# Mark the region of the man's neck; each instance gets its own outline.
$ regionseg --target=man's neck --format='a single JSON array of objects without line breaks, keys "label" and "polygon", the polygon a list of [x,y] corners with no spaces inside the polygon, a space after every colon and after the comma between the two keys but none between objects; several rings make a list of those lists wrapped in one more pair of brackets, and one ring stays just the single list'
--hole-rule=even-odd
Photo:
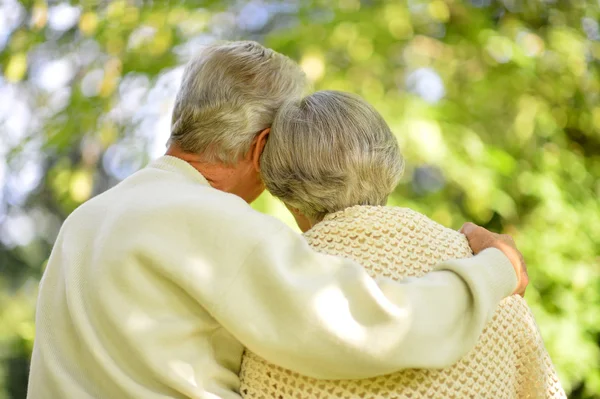
[{"label": "man's neck", "polygon": [[207,162],[201,155],[192,153],[185,151],[175,144],[171,144],[167,150],[166,155],[176,157],[186,162],[203,175],[212,187],[221,191],[236,195],[249,203],[253,202],[264,190],[264,186],[257,169],[250,155],[251,151],[244,158],[237,161],[233,164],[227,164],[223,162]]},{"label": "man's neck", "polygon": [[210,163],[202,160],[199,155],[187,152],[183,150],[178,146],[173,144],[169,146],[165,155],[176,157],[186,162],[199,172],[209,183],[213,187],[219,190],[229,192],[230,187],[227,183],[235,172],[233,168],[223,163],[218,162]]}]

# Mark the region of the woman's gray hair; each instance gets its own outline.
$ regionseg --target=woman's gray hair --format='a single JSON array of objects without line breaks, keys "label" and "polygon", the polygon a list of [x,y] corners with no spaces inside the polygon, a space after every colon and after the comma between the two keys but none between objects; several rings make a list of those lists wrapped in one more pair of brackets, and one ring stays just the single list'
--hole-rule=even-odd
[{"label": "woman's gray hair", "polygon": [[231,42],[209,46],[187,64],[176,100],[172,118],[170,142],[177,143],[184,151],[201,154],[206,161],[213,162],[217,161],[232,163],[236,161],[248,151],[253,140],[259,132],[271,126],[276,112],[283,103],[302,97],[306,84],[306,78],[300,67],[288,58],[255,42],[244,41],[242,42]]},{"label": "woman's gray hair", "polygon": [[268,190],[288,205],[298,209],[306,216],[317,221],[322,219],[326,214],[338,211],[354,205],[385,205],[387,198],[397,185],[404,169],[404,161],[395,138],[382,116],[369,104],[358,96],[336,91],[319,91],[299,101],[290,102],[281,107],[274,120],[268,140],[260,161],[262,177]]}]

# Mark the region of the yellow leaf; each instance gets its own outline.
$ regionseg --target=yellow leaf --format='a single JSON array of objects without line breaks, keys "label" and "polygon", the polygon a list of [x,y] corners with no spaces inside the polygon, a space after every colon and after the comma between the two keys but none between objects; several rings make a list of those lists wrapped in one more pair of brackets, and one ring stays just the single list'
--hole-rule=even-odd
[{"label": "yellow leaf", "polygon": [[104,122],[99,130],[98,136],[101,144],[103,148],[107,148],[116,141],[118,132],[115,126],[112,122]]},{"label": "yellow leaf", "polygon": [[188,16],[188,12],[189,11],[184,8],[180,7],[175,7],[170,10],[167,17],[167,23],[171,25],[176,25],[185,20]]},{"label": "yellow leaf", "polygon": [[79,170],[74,172],[71,178],[69,187],[69,191],[71,198],[77,202],[83,202],[87,200],[90,196],[92,192],[93,180],[92,176],[90,172],[85,170]]},{"label": "yellow leaf", "polygon": [[349,12],[354,11],[358,11],[360,8],[360,1],[358,0],[339,0],[339,8],[344,11]]},{"label": "yellow leaf", "polygon": [[106,15],[109,20],[122,18],[125,13],[126,9],[126,5],[125,1],[121,0],[117,1],[111,1],[106,10]]},{"label": "yellow leaf", "polygon": [[172,41],[172,34],[169,28],[159,30],[155,36],[154,35],[153,41],[150,48],[150,52],[154,55],[161,55],[171,47]]},{"label": "yellow leaf", "polygon": [[365,61],[369,59],[373,53],[373,46],[371,40],[364,38],[360,38],[352,45],[348,45],[348,51],[351,57],[355,60],[360,62]]},{"label": "yellow leaf", "polygon": [[528,33],[521,37],[520,44],[527,56],[537,56],[543,53],[545,46],[544,40],[537,35],[532,33]]},{"label": "yellow leaf", "polygon": [[600,107],[595,107],[592,112],[592,122],[596,130],[600,130]]},{"label": "yellow leaf", "polygon": [[31,23],[34,29],[37,30],[42,29],[46,25],[48,17],[48,10],[46,2],[39,2],[33,6],[32,12]]},{"label": "yellow leaf", "polygon": [[106,46],[106,50],[109,54],[114,55],[119,55],[125,47],[125,43],[122,37],[118,36],[111,36],[107,41]]},{"label": "yellow leaf", "polygon": [[404,17],[399,17],[389,21],[388,25],[388,29],[391,35],[395,38],[400,40],[409,38],[413,36],[413,28],[409,19]]},{"label": "yellow leaf", "polygon": [[6,79],[10,82],[18,82],[22,80],[27,70],[27,55],[24,53],[18,53],[11,56],[4,73]]},{"label": "yellow leaf", "polygon": [[357,25],[353,23],[349,22],[343,22],[338,24],[329,38],[333,46],[338,47],[344,47],[351,43],[358,37],[359,33]]},{"label": "yellow leaf", "polygon": [[89,36],[93,35],[97,28],[98,24],[98,18],[96,13],[90,11],[83,14],[80,19],[79,24],[79,28],[85,36]]},{"label": "yellow leaf", "polygon": [[122,68],[122,64],[119,58],[113,58],[105,63],[104,74],[104,78],[100,84],[99,93],[100,97],[108,97],[113,93],[117,86],[120,79]]},{"label": "yellow leaf", "polygon": [[138,8],[129,6],[131,7],[126,7],[124,14],[122,18],[122,23],[131,26],[135,25],[138,21],[139,20],[140,12]]},{"label": "yellow leaf", "polygon": [[101,83],[100,86],[99,92],[99,96],[105,98],[110,96],[115,90],[117,86],[117,80],[115,77],[111,76],[106,76],[105,74],[105,77]]},{"label": "yellow leaf", "polygon": [[450,17],[450,12],[448,7],[444,1],[440,0],[437,0],[432,2],[428,5],[428,9],[429,13],[433,19],[442,22],[447,22]]}]

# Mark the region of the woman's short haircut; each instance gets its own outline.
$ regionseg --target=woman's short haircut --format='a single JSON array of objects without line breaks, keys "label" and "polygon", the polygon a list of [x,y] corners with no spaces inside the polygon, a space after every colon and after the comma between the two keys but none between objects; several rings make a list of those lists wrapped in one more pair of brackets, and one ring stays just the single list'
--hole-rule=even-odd
[{"label": "woman's short haircut", "polygon": [[266,146],[260,161],[262,177],[268,190],[288,205],[294,207],[313,220],[320,220],[327,214],[355,205],[384,205],[389,195],[397,185],[404,169],[404,161],[395,138],[382,116],[369,104],[358,96],[338,91],[319,91],[300,100],[290,102],[281,107],[275,118]]}]

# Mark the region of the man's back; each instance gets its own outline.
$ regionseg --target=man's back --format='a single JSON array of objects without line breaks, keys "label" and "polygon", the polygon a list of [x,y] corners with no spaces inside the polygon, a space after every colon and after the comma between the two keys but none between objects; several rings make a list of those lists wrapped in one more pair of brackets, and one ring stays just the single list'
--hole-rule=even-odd
[{"label": "man's back", "polygon": [[[226,253],[218,228],[227,229],[228,220],[247,207],[240,199],[155,168],[147,168],[130,177],[116,187],[84,204],[69,217],[61,230],[40,287],[37,324],[38,331],[33,355],[28,398],[126,398],[202,397],[206,390],[222,397],[232,396],[237,386],[236,364],[242,352],[242,345],[222,328],[201,304],[210,299],[218,282],[210,273],[214,265],[202,264],[211,261],[211,254],[217,251],[224,261],[238,262],[236,253],[244,253],[244,248]],[[186,223],[193,211],[205,213],[194,217],[206,219],[206,235],[188,234]],[[186,249],[193,247],[188,253],[205,252],[207,259],[185,256]],[[181,261],[178,271],[163,267],[172,263],[173,258]],[[223,358],[212,357],[214,344],[218,346]],[[223,207],[230,210],[230,217],[219,212]],[[206,273],[204,281],[198,281],[198,274]],[[198,291],[205,293],[206,298],[198,297]],[[206,371],[206,375],[197,375],[198,370]],[[199,291],[191,284],[204,286]]]}]

